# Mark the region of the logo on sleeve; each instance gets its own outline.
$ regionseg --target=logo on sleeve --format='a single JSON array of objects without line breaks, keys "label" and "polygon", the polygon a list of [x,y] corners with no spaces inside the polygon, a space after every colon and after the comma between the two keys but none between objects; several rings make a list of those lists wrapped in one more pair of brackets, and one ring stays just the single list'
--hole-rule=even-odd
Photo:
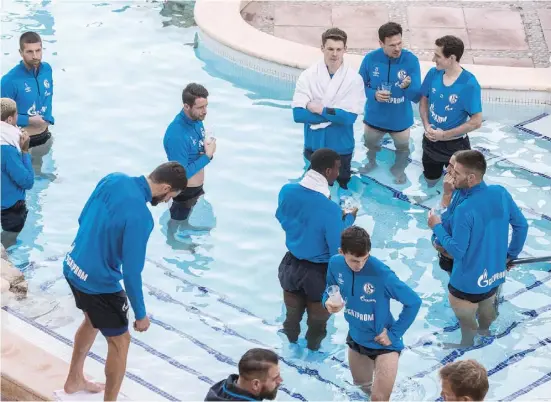
[{"label": "logo on sleeve", "polygon": [[344,283],[344,281],[342,273],[339,273],[337,281],[340,285],[343,285]]}]

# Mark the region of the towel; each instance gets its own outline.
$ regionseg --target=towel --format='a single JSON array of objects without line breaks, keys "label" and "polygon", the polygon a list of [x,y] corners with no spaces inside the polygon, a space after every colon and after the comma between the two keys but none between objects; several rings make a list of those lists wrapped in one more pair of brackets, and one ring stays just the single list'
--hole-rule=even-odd
[{"label": "towel", "polygon": [[[292,103],[292,107],[300,107],[305,108],[309,101],[316,101],[322,103],[325,107],[341,109],[359,115],[363,114],[366,98],[363,79],[356,70],[343,63],[331,79],[324,59],[320,61],[302,72],[297,81]],[[329,126],[332,122],[326,122],[309,126],[314,130]]]},{"label": "towel", "polygon": [[307,171],[305,175],[299,183],[302,186],[309,189],[320,193],[329,198],[330,192],[328,182],[326,178],[321,174],[311,169]]},{"label": "towel", "polygon": [[20,142],[21,132],[19,128],[0,120],[1,126],[1,132],[0,145],[8,145],[15,146],[21,153]]},{"label": "towel", "polygon": [[[93,393],[81,391],[72,394],[68,394],[62,389],[60,390],[54,391],[55,400],[58,401],[104,401],[104,392]],[[130,401],[130,399],[125,395],[123,393],[119,392],[117,400],[125,400]]]}]

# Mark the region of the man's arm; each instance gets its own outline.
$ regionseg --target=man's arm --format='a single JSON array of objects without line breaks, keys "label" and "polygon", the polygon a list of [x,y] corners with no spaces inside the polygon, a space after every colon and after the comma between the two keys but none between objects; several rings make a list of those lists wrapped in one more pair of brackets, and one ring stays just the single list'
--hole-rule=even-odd
[{"label": "man's arm", "polygon": [[460,210],[455,210],[453,218],[453,237],[447,232],[442,223],[437,224],[433,227],[433,231],[436,235],[439,242],[446,251],[455,259],[462,259],[466,252],[470,241],[471,231],[471,220],[468,214],[464,213]]},{"label": "man's arm", "polygon": [[[211,159],[205,154],[201,155],[196,161],[190,161],[189,156],[189,140],[183,133],[175,133],[166,140],[164,145],[168,160],[171,161],[178,161],[185,169],[187,178],[189,179],[210,163]],[[169,130],[173,129],[169,127]]]},{"label": "man's arm", "polygon": [[18,186],[24,190],[30,190],[34,184],[34,171],[32,167],[31,155],[27,152],[24,152],[20,155],[15,147],[11,147],[1,153],[4,160],[6,168],[6,172],[9,176]]},{"label": "man's arm", "polygon": [[403,308],[396,322],[387,330],[390,332],[397,338],[402,338],[405,333],[414,321],[420,309],[422,302],[420,297],[407,285],[396,276],[394,272],[391,272],[388,277],[385,285],[385,289],[390,297],[398,301],[403,304]]},{"label": "man's arm", "polygon": [[55,122],[52,112],[53,97],[54,89],[54,83],[51,68],[50,66],[50,71],[49,78],[50,88],[46,90],[51,93],[50,94],[49,96],[45,97],[45,101],[46,111],[43,116],[43,119],[53,125]]},{"label": "man's arm", "polygon": [[320,115],[313,113],[308,110],[304,108],[298,107],[293,107],[293,118],[296,123],[317,124],[329,121],[324,117]]},{"label": "man's arm", "polygon": [[325,304],[329,297],[327,290],[330,286],[334,285],[338,285],[334,277],[333,272],[334,268],[334,264],[332,259],[330,259],[328,266],[326,278],[326,288],[323,294],[322,299],[322,304],[326,309]]},{"label": "man's arm", "polygon": [[[354,218],[350,213],[345,216],[345,221],[343,221],[342,212],[339,207],[335,204],[335,208],[332,208],[326,216],[325,235],[325,239],[329,249],[330,256],[338,254],[338,250],[341,244],[341,235],[345,227],[345,222],[348,223],[352,220],[352,224]],[[352,216],[352,218],[348,217]]]},{"label": "man's arm", "polygon": [[354,113],[348,112],[344,110],[336,108],[327,108],[325,107],[322,112],[321,116],[333,123],[343,125],[351,125],[355,122],[358,115]]},{"label": "man's arm", "polygon": [[482,113],[480,112],[471,116],[469,120],[457,127],[443,132],[443,139],[438,138],[438,140],[442,140],[444,141],[457,139],[457,138],[462,136],[481,127],[482,123]]},{"label": "man's arm", "polygon": [[[8,76],[3,76],[1,80],[1,93],[2,97],[10,98],[17,102],[17,90],[13,82],[9,78]],[[21,127],[25,127],[29,125],[29,115],[20,113],[22,111],[18,109],[18,114],[17,125]]]},{"label": "man's arm", "polygon": [[509,205],[509,209],[510,213],[509,222],[513,229],[511,241],[508,248],[507,257],[510,259],[516,259],[522,250],[526,240],[528,232],[528,223],[522,212],[513,199],[509,192],[504,189]]},{"label": "man's arm", "polygon": [[425,129],[430,126],[430,124],[428,116],[428,99],[426,96],[422,95],[419,102],[419,112],[421,120]]},{"label": "man's arm", "polygon": [[371,88],[371,84],[369,72],[369,58],[367,55],[363,60],[360,67],[359,72],[363,80],[364,84],[364,88],[367,100],[370,101],[376,101],[375,95],[376,89]]},{"label": "man's arm", "polygon": [[123,237],[122,251],[123,279],[126,292],[135,315],[136,320],[142,320],[146,315],[146,311],[143,294],[141,273],[144,267],[147,244],[152,228],[148,219],[132,215],[127,220]]},{"label": "man's arm", "polygon": [[420,65],[419,61],[417,57],[413,57],[411,62],[413,69],[411,75],[410,74],[411,81],[410,85],[406,88],[404,90],[406,98],[415,103],[419,102],[421,95],[421,74]]}]

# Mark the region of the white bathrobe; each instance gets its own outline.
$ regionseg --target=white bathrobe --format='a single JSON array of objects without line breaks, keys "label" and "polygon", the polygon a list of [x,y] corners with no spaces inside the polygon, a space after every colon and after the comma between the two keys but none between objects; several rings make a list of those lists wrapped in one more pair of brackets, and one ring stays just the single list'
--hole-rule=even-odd
[{"label": "white bathrobe", "polygon": [[9,124],[3,121],[0,121],[1,136],[0,139],[0,145],[8,145],[15,146],[21,153],[20,142],[21,132],[19,128],[15,126]]},{"label": "white bathrobe", "polygon": [[[302,72],[297,81],[292,103],[292,107],[298,107],[305,108],[309,101],[314,101],[322,103],[324,107],[341,109],[354,114],[361,115],[363,114],[366,99],[363,79],[357,71],[351,68],[344,62],[331,79],[324,59],[320,61]],[[309,126],[315,130],[329,126],[332,122],[326,122]]]}]

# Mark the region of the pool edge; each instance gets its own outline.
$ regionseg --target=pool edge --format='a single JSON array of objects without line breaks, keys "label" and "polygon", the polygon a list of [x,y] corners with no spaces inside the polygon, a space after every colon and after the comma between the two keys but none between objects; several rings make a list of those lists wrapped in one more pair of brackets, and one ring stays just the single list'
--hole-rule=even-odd
[{"label": "pool edge", "polygon": [[[194,14],[195,21],[202,32],[215,41],[233,50],[260,60],[269,62],[278,66],[301,70],[306,68],[318,60],[321,54],[318,48],[275,37],[256,29],[242,19],[240,12],[250,1],[236,0],[196,0]],[[499,102],[541,103],[551,105],[551,67],[544,68],[508,67],[466,64],[462,65],[476,76],[486,96],[494,99]],[[347,54],[344,58],[354,67],[358,69],[364,56],[355,54]],[[430,62],[420,61],[423,77],[434,64]]]}]

